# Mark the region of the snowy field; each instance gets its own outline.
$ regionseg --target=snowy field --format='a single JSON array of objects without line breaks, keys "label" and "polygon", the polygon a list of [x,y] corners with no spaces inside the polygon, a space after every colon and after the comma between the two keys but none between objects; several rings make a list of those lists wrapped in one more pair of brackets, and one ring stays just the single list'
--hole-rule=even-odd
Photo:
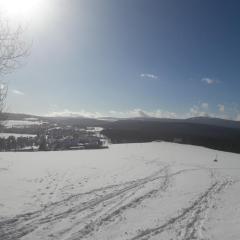
[{"label": "snowy field", "polygon": [[24,134],[10,133],[0,133],[0,138],[9,138],[7,137],[14,136],[15,138],[22,137],[34,137],[37,135],[29,134]]},{"label": "snowy field", "polygon": [[[155,240],[190,240],[194,239],[235,240],[240,239],[240,155],[236,154],[221,152],[204,148],[170,143],[152,142],[154,143],[111,145],[109,149],[56,152],[16,153],[0,153],[0,240],[7,240],[50,240],[60,239],[79,240],[144,240],[148,239]],[[213,161],[218,152],[218,162]]]},{"label": "snowy field", "polygon": [[29,126],[36,125],[40,125],[44,123],[45,122],[33,120],[6,120],[8,121],[4,121],[3,124],[6,128],[11,128],[15,127],[22,128]]}]

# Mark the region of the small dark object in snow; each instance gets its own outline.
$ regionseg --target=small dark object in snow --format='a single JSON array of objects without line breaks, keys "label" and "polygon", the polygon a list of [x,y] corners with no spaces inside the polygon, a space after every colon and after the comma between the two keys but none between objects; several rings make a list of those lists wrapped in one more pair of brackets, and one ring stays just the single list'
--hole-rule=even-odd
[{"label": "small dark object in snow", "polygon": [[218,162],[218,157],[217,154],[214,160],[214,162]]},{"label": "small dark object in snow", "polygon": [[218,162],[218,160],[216,159],[214,159],[214,162]]}]

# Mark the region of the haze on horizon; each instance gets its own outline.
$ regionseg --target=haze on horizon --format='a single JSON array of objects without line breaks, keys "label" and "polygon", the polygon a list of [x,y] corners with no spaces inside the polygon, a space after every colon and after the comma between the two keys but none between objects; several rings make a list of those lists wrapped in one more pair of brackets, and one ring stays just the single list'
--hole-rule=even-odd
[{"label": "haze on horizon", "polygon": [[130,0],[56,0],[50,1],[38,0],[40,6],[26,9],[22,4],[22,11],[27,19],[15,14],[14,4],[9,7],[16,22],[24,25],[27,41],[32,42],[31,53],[21,68],[9,75],[1,76],[2,80],[9,83],[8,106],[8,111],[54,116],[77,115],[92,117],[131,117],[144,116],[181,118],[195,116],[212,116],[240,120],[240,107],[239,103],[240,73],[239,65],[240,59],[240,32],[239,1],[235,0],[230,1],[216,0],[209,1],[173,0]]}]

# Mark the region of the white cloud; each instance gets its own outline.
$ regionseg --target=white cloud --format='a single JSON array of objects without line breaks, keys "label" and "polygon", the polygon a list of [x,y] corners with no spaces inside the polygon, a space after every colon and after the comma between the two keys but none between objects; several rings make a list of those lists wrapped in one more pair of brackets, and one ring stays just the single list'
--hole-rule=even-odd
[{"label": "white cloud", "polygon": [[[214,112],[210,111],[210,106],[208,103],[204,102],[203,103],[196,105],[190,108],[189,113],[186,114],[184,118],[193,117],[209,117],[216,118],[227,119],[232,120],[230,119],[235,119],[237,118],[232,116],[237,115],[233,113],[226,114],[226,109],[224,104],[218,104],[217,107],[218,111],[216,112]],[[239,115],[239,120],[240,118],[240,113]]]},{"label": "white cloud", "polygon": [[113,111],[115,110],[109,111],[109,115],[112,117],[123,118],[135,118],[139,117],[144,118],[148,118],[152,117],[157,118],[177,118],[177,114],[173,112],[163,111],[159,109],[151,111],[146,111],[142,109],[138,108],[135,109],[127,111]]},{"label": "white cloud", "polygon": [[225,106],[223,104],[219,104],[218,107],[219,112],[224,113],[225,111]]},{"label": "white cloud", "polygon": [[201,109],[201,108],[197,106],[194,106],[190,108],[190,110],[189,114],[186,115],[189,115],[191,117],[207,117],[210,115],[205,111]]},{"label": "white cloud", "polygon": [[149,115],[150,114],[140,109],[136,109],[136,112],[139,117],[145,118],[152,117]]},{"label": "white cloud", "polygon": [[13,92],[12,93],[16,94],[17,95],[21,95],[21,96],[25,95],[23,92],[15,89],[11,91]]},{"label": "white cloud", "polygon": [[206,109],[204,110],[208,110],[209,106],[209,104],[205,102],[201,104],[201,108]]},{"label": "white cloud", "polygon": [[156,79],[160,78],[156,75],[147,73],[144,73],[140,74],[141,79],[142,78],[145,78],[148,79],[146,78],[151,79]]},{"label": "white cloud", "polygon": [[146,110],[139,108],[132,109],[124,111],[119,111],[113,110],[106,112],[91,112],[83,110],[77,111],[73,111],[66,109],[62,111],[52,110],[46,116],[55,117],[80,117],[87,118],[104,119],[105,117],[116,118],[162,118],[179,119],[183,119],[193,117],[208,117],[228,119],[232,119],[240,121],[240,112],[236,112],[235,114],[229,114],[231,115],[226,114],[225,105],[221,104],[217,105],[219,111],[215,112],[210,111],[210,106],[208,102],[203,102],[193,106],[187,112],[183,113],[179,113],[161,110],[161,109],[150,110]]},{"label": "white cloud", "polygon": [[118,111],[112,110],[107,113],[92,112],[84,111],[86,110],[75,111],[71,111],[67,109],[66,109],[62,111],[53,111],[49,112],[46,116],[53,117],[75,117],[94,118],[102,118],[106,117],[119,118],[139,118],[137,117],[144,118],[148,118],[152,117],[159,118],[178,118],[177,114],[173,112],[163,111],[159,109],[151,111],[146,111],[139,108],[134,109],[125,111]]},{"label": "white cloud", "polygon": [[201,81],[204,82],[204,83],[209,85],[216,84],[220,83],[220,81],[215,79],[209,78],[202,78]]},{"label": "white cloud", "polygon": [[235,121],[236,119],[236,121],[240,121],[240,114],[237,114]]},{"label": "white cloud", "polygon": [[66,109],[62,111],[54,111],[47,114],[47,116],[52,117],[75,117],[92,118],[100,118],[104,116],[101,113],[97,112],[89,112],[84,110],[78,111],[71,111],[67,109]]},{"label": "white cloud", "polygon": [[215,117],[215,115],[213,113],[209,113],[209,104],[206,102],[204,102],[198,105],[194,105],[194,106],[190,108],[189,113],[186,115],[189,117]]}]

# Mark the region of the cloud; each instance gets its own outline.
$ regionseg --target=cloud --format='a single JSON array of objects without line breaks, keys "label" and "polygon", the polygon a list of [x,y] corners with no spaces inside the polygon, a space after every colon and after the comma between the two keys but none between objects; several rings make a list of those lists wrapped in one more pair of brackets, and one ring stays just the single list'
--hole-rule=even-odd
[{"label": "cloud", "polygon": [[15,89],[11,91],[13,92],[12,93],[16,94],[17,95],[21,95],[21,96],[25,95],[23,92]]},{"label": "cloud", "polygon": [[219,112],[224,113],[225,111],[225,106],[223,104],[219,104],[218,107]]},{"label": "cloud", "polygon": [[177,114],[173,112],[163,111],[159,109],[151,111],[146,111],[142,109],[138,108],[133,109],[125,111],[118,111],[112,110],[107,112],[109,113],[89,112],[84,110],[76,111],[71,111],[67,109],[66,109],[62,111],[52,111],[45,115],[51,117],[73,117],[94,118],[103,118],[107,117],[118,118],[165,118],[178,118]]},{"label": "cloud", "polygon": [[215,117],[215,115],[211,113],[209,113],[209,104],[206,102],[204,102],[198,105],[194,105],[194,106],[190,108],[189,113],[186,115],[189,117]]},{"label": "cloud", "polygon": [[206,84],[211,85],[220,83],[220,81],[215,79],[209,78],[202,78],[201,81]]},{"label": "cloud", "polygon": [[47,114],[46,116],[53,117],[75,117],[92,118],[100,118],[104,116],[100,113],[96,112],[89,112],[84,110],[78,111],[72,111],[70,110],[66,109],[62,111],[54,111]]},{"label": "cloud", "polygon": [[236,121],[240,121],[240,115],[239,113],[236,117]]},{"label": "cloud", "polygon": [[145,118],[143,119],[152,118],[161,118],[180,119],[184,119],[194,117],[207,117],[227,119],[232,119],[240,121],[240,112],[238,112],[226,114],[226,109],[225,105],[221,104],[216,105],[218,111],[214,112],[210,111],[210,106],[208,102],[203,102],[196,105],[193,105],[188,111],[181,113],[172,112],[159,109],[149,110],[138,108],[131,109],[123,111],[112,110],[107,112],[92,112],[83,110],[77,111],[72,111],[68,109],[61,111],[57,111],[52,109],[46,116],[53,117],[79,117],[86,118],[103,119],[107,117],[115,119],[116,118]]},{"label": "cloud", "polygon": [[205,102],[201,104],[201,108],[206,109],[204,110],[208,110],[209,106],[209,104]]},{"label": "cloud", "polygon": [[144,73],[140,74],[141,79],[142,78],[149,79],[158,79],[160,78],[156,75],[147,73]]},{"label": "cloud", "polygon": [[190,108],[189,117],[209,117],[209,114],[208,113],[204,111],[200,108],[198,106],[194,106]]},{"label": "cloud", "polygon": [[110,117],[125,118],[139,118],[137,117],[144,118],[177,118],[177,114],[173,112],[163,111],[159,109],[154,110],[150,111],[146,111],[142,109],[138,108],[135,109],[127,111],[115,111],[113,110],[109,111],[108,115],[112,116]]},{"label": "cloud", "polygon": [[139,116],[139,117],[146,118],[150,117],[149,114],[144,111],[140,109],[139,110],[138,108],[137,113]]},{"label": "cloud", "polygon": [[[210,107],[209,103],[203,102],[203,103],[196,105],[190,108],[189,113],[186,114],[184,118],[193,117],[208,117],[225,119],[232,120],[232,119],[236,119],[236,113],[230,112],[226,113],[226,108],[224,104],[219,104],[216,106],[218,111],[212,112],[211,110],[210,112]],[[240,118],[240,115],[239,116]]]}]

